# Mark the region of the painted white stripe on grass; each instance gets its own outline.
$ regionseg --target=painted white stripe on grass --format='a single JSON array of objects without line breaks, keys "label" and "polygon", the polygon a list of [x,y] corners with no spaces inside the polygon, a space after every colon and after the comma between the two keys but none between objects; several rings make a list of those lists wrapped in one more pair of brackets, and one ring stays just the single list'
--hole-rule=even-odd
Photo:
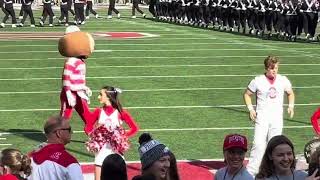
[{"label": "painted white stripe on grass", "polygon": [[[93,51],[96,53],[105,52],[149,52],[185,52],[204,51],[285,51],[283,52],[293,51],[288,49],[266,48],[237,48],[229,49],[231,48],[222,49],[208,48],[206,49],[134,49],[128,50],[130,49],[111,50],[106,50],[102,49]],[[15,51],[17,52],[11,51],[1,51],[0,54],[14,54],[19,53],[17,54],[30,53],[58,53],[57,49],[53,51]],[[300,50],[306,50],[303,48],[293,48],[291,49]],[[316,50],[320,48],[312,48]],[[307,48],[310,49],[312,49],[311,48]]]},{"label": "painted white stripe on grass", "polygon": [[0,146],[12,146],[12,144],[0,144]]},{"label": "painted white stripe on grass", "polygon": [[[217,90],[243,90],[247,88],[248,87],[229,87],[231,88],[225,87],[218,87],[216,88],[181,88],[163,89],[139,89],[125,90],[122,91],[126,92],[151,92],[168,91],[198,91]],[[18,92],[0,92],[0,95],[13,94],[52,94],[59,93],[62,91],[28,91],[30,92],[25,91],[22,91]],[[293,87],[293,89],[319,89],[320,87],[320,86],[308,86],[304,87]],[[99,90],[91,90],[94,92],[99,92]]]},{"label": "painted white stripe on grass", "polygon": [[[141,129],[138,131],[143,132],[152,132],[171,131],[199,131],[218,130],[250,130],[255,128],[253,127],[249,126],[251,127],[226,127],[202,128],[171,128],[153,129]],[[25,131],[21,132],[17,131],[11,131],[9,132],[2,132],[0,133],[4,135],[21,134],[42,134],[45,132],[41,131]],[[313,126],[308,125],[305,125],[301,126],[285,126],[282,128],[287,129],[297,129],[310,128]],[[72,132],[75,133],[84,133],[84,131],[80,130],[76,130]]]},{"label": "painted white stripe on grass", "polygon": [[[49,51],[0,51],[0,54],[16,54],[31,53],[59,53],[58,50],[51,50],[53,51],[47,50]],[[103,52],[112,52],[112,50],[94,50],[94,52],[98,53]]]},{"label": "painted white stripe on grass", "polygon": [[[111,50],[97,50],[93,51],[96,53],[105,52],[146,52],[144,51],[151,52],[183,52],[188,51],[186,52],[203,51],[267,51],[271,50],[276,51],[285,51],[287,50],[282,50],[270,48],[260,48],[252,49],[254,48],[247,49],[243,48],[223,49],[217,49],[210,48],[206,49],[134,49],[128,50],[130,49]],[[58,53],[58,51],[56,50],[52,51],[48,50],[49,51],[1,51],[0,54],[14,54],[33,53]]]},{"label": "painted white stripe on grass", "polygon": [[[180,109],[199,108],[232,108],[243,107],[247,107],[244,105],[214,105],[212,106],[150,106],[142,107],[144,106],[138,107],[124,107],[127,109]],[[0,112],[28,112],[45,111],[58,111],[61,109],[0,109]],[[295,104],[295,106],[319,106],[320,104],[320,103],[309,103],[305,104]],[[285,106],[287,106],[286,104]],[[93,109],[92,107],[91,109]]]},{"label": "painted white stripe on grass", "polygon": [[[108,68],[167,68],[174,67],[172,68],[179,67],[252,67],[259,66],[263,67],[263,65],[261,64],[246,64],[248,65],[240,64],[232,64],[228,65],[224,64],[191,64],[189,65],[139,65],[133,66],[129,65],[123,66],[116,66],[112,65],[106,66],[88,66],[87,69],[91,69]],[[59,69],[63,68],[62,66],[60,67],[25,67],[5,68],[0,68],[0,70],[42,70],[55,69]],[[320,64],[281,64],[281,66],[319,66]]]},{"label": "painted white stripe on grass", "polygon": [[[182,45],[186,45],[186,43],[169,43],[171,44],[164,43],[142,43],[120,44],[104,43],[106,44],[95,44],[95,46],[173,46]],[[55,47],[58,45],[54,44],[34,44],[30,45],[22,44],[18,44],[16,45],[0,45],[0,47],[4,48],[9,47]],[[201,43],[191,42],[187,44],[190,45],[215,45],[213,44],[222,45],[233,45],[238,44],[242,45],[246,43],[231,43],[221,42],[205,43]]]},{"label": "painted white stripe on grass", "polygon": [[[90,57],[90,59],[102,60],[109,59],[208,59],[227,58],[264,58],[267,56],[153,56],[155,57],[149,56],[125,56],[121,57],[117,56],[111,56],[109,57]],[[50,57],[48,58],[14,58],[10,59],[6,58],[7,59],[0,59],[0,61],[7,61],[5,62],[12,61],[36,61],[53,60],[57,60],[55,59],[62,60],[66,58],[62,57]],[[305,55],[290,55],[286,56],[279,56],[277,57],[288,58],[305,57]],[[229,59],[224,59],[227,60]]]},{"label": "painted white stripe on grass", "polygon": [[[169,46],[186,45],[186,43],[143,43],[127,43],[129,44],[123,43],[107,43],[101,44],[97,43],[99,44],[95,44],[95,46]],[[247,44],[249,43],[243,42],[207,42],[203,43],[195,42],[188,42],[188,45],[239,45],[237,44],[242,45]],[[29,44],[31,45],[24,44],[8,45],[2,44],[4,45],[0,45],[0,47],[4,47],[2,48],[9,47],[55,47],[58,45],[54,44]],[[292,44],[292,42],[265,42],[259,44],[272,44],[277,45],[277,44],[281,45]],[[177,35],[179,34],[174,34]]]},{"label": "painted white stripe on grass", "polygon": [[[137,79],[156,78],[197,78],[216,77],[253,77],[258,75],[243,75],[237,74],[239,75],[233,74],[226,74],[224,75],[174,75],[160,76],[162,75],[156,76],[108,76],[102,77],[104,76],[98,77],[86,77],[86,79]],[[22,81],[41,80],[61,80],[61,77],[50,77],[46,78],[10,78],[6,79],[4,78],[0,79],[0,81]],[[320,74],[283,74],[281,75],[292,76],[320,76]]]},{"label": "painted white stripe on grass", "polygon": [[6,140],[8,138],[0,138],[0,140]]}]

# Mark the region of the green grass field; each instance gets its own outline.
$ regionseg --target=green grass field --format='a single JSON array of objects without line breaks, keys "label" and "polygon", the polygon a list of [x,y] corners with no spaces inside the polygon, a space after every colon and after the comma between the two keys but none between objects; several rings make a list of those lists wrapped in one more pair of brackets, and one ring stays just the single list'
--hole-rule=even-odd
[{"label": "green grass field", "polygon": [[[320,104],[319,93],[320,89],[319,74],[320,60],[318,54],[320,47],[315,43],[295,43],[264,40],[251,37],[209,30],[152,21],[147,19],[130,19],[130,10],[122,10],[123,19],[96,19],[92,18],[80,29],[91,32],[143,32],[160,36],[141,39],[114,39],[96,40],[96,51],[87,61],[87,84],[94,92],[91,101],[91,108],[99,106],[97,101],[98,91],[103,85],[112,85],[125,90],[121,96],[122,104],[128,108],[142,130],[131,140],[132,146],[126,156],[126,160],[138,160],[138,149],[137,137],[144,131],[151,132],[154,138],[159,140],[169,146],[179,159],[203,159],[222,158],[222,142],[225,135],[229,133],[240,133],[248,136],[251,143],[253,131],[246,109],[243,105],[242,94],[250,80],[256,75],[263,73],[263,61],[266,56],[271,55],[279,56],[281,61],[280,74],[286,74],[295,88],[296,100],[295,117],[289,120],[286,113],[284,134],[289,136],[296,146],[297,153],[302,153],[304,144],[314,136],[309,120],[312,113]],[[35,146],[44,140],[42,133],[43,123],[48,116],[59,113],[60,104],[59,95],[61,84],[61,75],[64,59],[57,50],[57,40],[16,40],[12,41],[0,40],[0,113],[1,121],[0,132],[11,132],[0,137],[7,139],[0,139],[0,148],[13,147],[18,148],[25,152],[32,150]],[[72,142],[66,147],[82,162],[93,162],[93,156],[86,151],[83,142],[87,139],[82,130],[84,125],[75,112],[71,121],[74,132]],[[63,32],[65,27],[58,27],[31,28],[27,27],[13,29],[9,26],[0,30],[2,32],[14,31],[37,32],[51,31],[56,32]],[[112,50],[104,53],[103,50]],[[103,15],[101,10],[99,14]]]}]

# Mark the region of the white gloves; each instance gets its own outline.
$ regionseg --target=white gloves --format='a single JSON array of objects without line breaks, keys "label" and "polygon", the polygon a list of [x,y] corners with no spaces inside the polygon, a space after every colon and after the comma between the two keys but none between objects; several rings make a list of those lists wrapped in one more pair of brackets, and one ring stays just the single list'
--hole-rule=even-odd
[{"label": "white gloves", "polygon": [[92,92],[90,88],[88,86],[85,91],[85,92],[89,98],[90,97],[92,96]]},{"label": "white gloves", "polygon": [[72,94],[70,90],[67,90],[66,93],[67,100],[69,105],[73,107],[76,105],[76,97]]}]

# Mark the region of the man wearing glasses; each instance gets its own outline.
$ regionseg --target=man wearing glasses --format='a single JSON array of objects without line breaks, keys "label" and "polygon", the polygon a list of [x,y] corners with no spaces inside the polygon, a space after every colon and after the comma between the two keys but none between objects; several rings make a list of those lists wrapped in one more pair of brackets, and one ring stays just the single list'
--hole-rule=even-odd
[{"label": "man wearing glasses", "polygon": [[44,126],[44,131],[48,141],[40,145],[39,148],[31,152],[32,164],[32,173],[28,179],[31,180],[83,180],[83,177],[80,165],[76,159],[76,158],[66,151],[65,146],[66,144],[70,143],[72,131],[70,126],[69,121],[59,116],[51,116],[46,122]]}]

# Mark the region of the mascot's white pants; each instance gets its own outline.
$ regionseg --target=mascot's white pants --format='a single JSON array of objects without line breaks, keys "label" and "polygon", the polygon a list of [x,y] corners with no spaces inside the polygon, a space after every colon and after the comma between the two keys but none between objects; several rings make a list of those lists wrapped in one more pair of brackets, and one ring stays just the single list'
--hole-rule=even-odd
[{"label": "mascot's white pants", "polygon": [[272,137],[283,134],[282,133],[283,123],[283,113],[281,112],[274,114],[275,113],[265,112],[261,112],[257,111],[257,117],[255,125],[254,134],[254,138],[253,143],[250,154],[249,161],[248,166],[247,164],[247,169],[251,175],[255,176],[258,172],[260,164],[266,148],[267,144]]}]

